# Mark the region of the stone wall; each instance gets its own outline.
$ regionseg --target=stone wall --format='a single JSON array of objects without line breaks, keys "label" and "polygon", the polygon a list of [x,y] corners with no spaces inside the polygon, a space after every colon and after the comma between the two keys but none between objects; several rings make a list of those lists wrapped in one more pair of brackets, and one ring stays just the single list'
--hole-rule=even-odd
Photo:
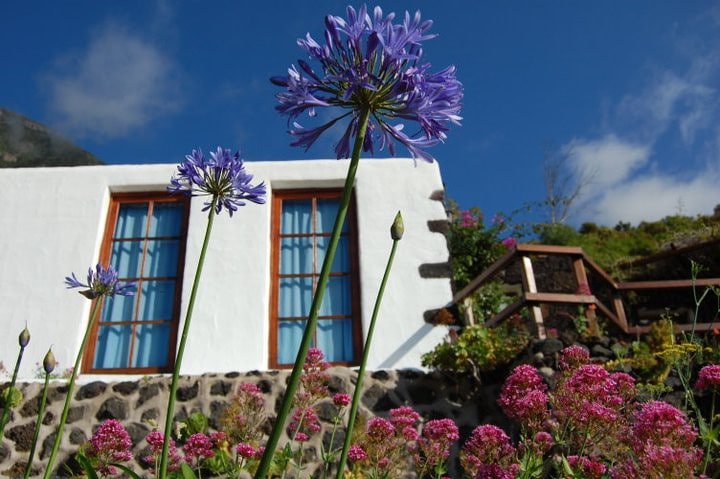
[{"label": "stone wall", "polygon": [[[456,421],[464,438],[474,427],[481,423],[504,423],[495,402],[499,388],[497,384],[478,385],[472,378],[444,373],[425,373],[409,370],[380,370],[368,375],[364,383],[361,411],[366,415],[386,415],[390,409],[403,405],[413,406],[425,419],[448,417]],[[142,457],[146,444],[143,437],[157,425],[163,429],[170,377],[153,377],[139,380],[113,383],[91,382],[77,387],[63,436],[61,452],[57,461],[57,477],[68,477],[77,467],[71,455],[91,436],[94,427],[105,419],[117,419],[124,424],[133,441],[135,459]],[[215,428],[223,407],[242,382],[255,382],[266,395],[266,406],[271,416],[279,405],[289,371],[256,372],[245,373],[212,374],[182,377],[177,395],[175,420],[181,420],[194,411],[201,411],[209,417],[211,427]],[[18,386],[24,397],[22,404],[13,410],[0,449],[0,476],[21,478],[31,443],[42,390],[42,383],[26,383]],[[35,459],[35,473],[41,474],[48,458],[67,389],[61,380],[51,384]],[[331,368],[330,391],[352,393],[357,373],[347,368]],[[309,443],[308,459],[318,458],[321,440],[329,441],[329,409],[320,406],[319,413],[326,429]],[[148,466],[139,461],[133,467],[138,473]],[[336,436],[336,443],[344,438]]]}]

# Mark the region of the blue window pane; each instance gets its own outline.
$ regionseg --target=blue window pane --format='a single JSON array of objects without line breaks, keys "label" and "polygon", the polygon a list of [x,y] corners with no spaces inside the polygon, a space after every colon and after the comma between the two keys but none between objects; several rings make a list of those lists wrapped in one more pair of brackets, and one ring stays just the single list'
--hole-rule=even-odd
[{"label": "blue window pane", "polygon": [[317,347],[322,350],[325,355],[325,359],[330,362],[352,361],[353,357],[352,332],[352,324],[350,319],[342,320],[319,320],[316,333],[317,341]]},{"label": "blue window pane", "polygon": [[148,237],[175,236],[179,236],[181,231],[181,224],[183,216],[184,205],[177,203],[155,203],[153,210]]},{"label": "blue window pane", "polygon": [[[348,245],[349,240],[347,236],[340,236],[338,245],[331,270],[331,272],[350,272],[349,248]],[[317,237],[318,272],[320,269],[323,261],[324,261],[327,249],[330,242],[330,237]]]},{"label": "blue window pane", "polygon": [[140,300],[140,310],[139,321],[150,320],[168,320],[172,319],[175,288],[175,281],[143,281],[141,289]]},{"label": "blue window pane", "polygon": [[278,330],[278,342],[277,347],[279,364],[291,364],[295,362],[296,357],[304,330],[306,321],[279,321]]},{"label": "blue window pane", "polygon": [[114,296],[105,298],[105,302],[103,308],[102,321],[106,322],[117,321],[132,321],[134,314],[135,296],[124,296],[116,295]]},{"label": "blue window pane", "polygon": [[279,300],[278,313],[280,317],[299,317],[306,316],[309,312],[312,299],[313,287],[312,278],[306,277],[292,277],[290,278],[280,278],[279,283]]},{"label": "blue window pane", "polygon": [[137,203],[135,204],[126,204],[120,206],[115,230],[115,238],[130,238],[145,237],[148,203]]},{"label": "blue window pane", "polygon": [[310,200],[285,200],[282,207],[281,230],[281,234],[304,233],[312,233],[312,226],[311,222],[312,216],[312,204]]},{"label": "blue window pane", "polygon": [[[333,228],[339,206],[340,200],[338,199],[317,199],[317,209],[316,213],[317,219],[317,232],[330,233]],[[344,223],[342,231],[346,233],[348,224],[347,217]]]},{"label": "blue window pane", "polygon": [[330,277],[328,282],[327,287],[319,313],[320,316],[351,315],[351,297],[350,278],[346,276],[339,276],[337,277]]},{"label": "blue window pane", "polygon": [[111,263],[118,273],[120,278],[134,278],[139,277],[142,256],[143,240],[138,241],[115,241],[112,246]]},{"label": "blue window pane", "polygon": [[161,367],[167,365],[168,361],[168,345],[170,334],[170,326],[168,322],[163,324],[145,324],[137,326],[132,362],[132,367]]},{"label": "blue window pane", "polygon": [[121,326],[101,326],[99,329],[93,365],[94,368],[124,368],[128,366],[129,347],[130,343],[131,329],[130,325]]},{"label": "blue window pane", "polygon": [[281,239],[280,266],[280,274],[304,274],[313,272],[313,250],[312,237],[287,237]]},{"label": "blue window pane", "polygon": [[143,275],[145,277],[174,277],[177,272],[177,267],[179,247],[179,240],[148,240],[147,253]]}]

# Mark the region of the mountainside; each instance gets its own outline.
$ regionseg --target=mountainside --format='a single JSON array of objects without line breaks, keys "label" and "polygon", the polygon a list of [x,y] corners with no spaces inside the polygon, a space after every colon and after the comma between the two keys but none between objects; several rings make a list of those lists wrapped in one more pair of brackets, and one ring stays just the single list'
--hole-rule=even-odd
[{"label": "mountainside", "polygon": [[0,168],[55,166],[95,165],[104,164],[92,154],[76,146],[66,139],[41,124],[9,110],[0,107]]}]

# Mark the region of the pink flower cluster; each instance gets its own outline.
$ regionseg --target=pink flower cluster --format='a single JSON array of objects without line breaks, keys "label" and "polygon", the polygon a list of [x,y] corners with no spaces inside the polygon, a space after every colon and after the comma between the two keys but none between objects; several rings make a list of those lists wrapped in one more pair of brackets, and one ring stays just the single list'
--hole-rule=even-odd
[{"label": "pink flower cluster", "polygon": [[478,221],[470,210],[462,210],[460,218],[460,226],[464,228],[468,228],[473,227],[477,224]]},{"label": "pink flower cluster", "polygon": [[[156,430],[149,433],[145,438],[152,454],[143,458],[145,462],[154,466],[158,466],[163,447],[164,435],[160,432]],[[171,438],[169,443],[168,464],[168,471],[175,471],[179,469],[182,461],[176,447],[175,441]]]},{"label": "pink flower cluster", "polygon": [[507,416],[517,421],[525,430],[538,430],[549,415],[548,404],[547,387],[535,368],[529,365],[522,365],[515,368],[505,382],[502,388],[498,403]]},{"label": "pink flower cluster", "polygon": [[303,406],[295,409],[290,423],[288,427],[291,436],[298,442],[305,442],[309,440],[311,436],[319,432],[321,428],[318,417],[313,407],[309,406]]},{"label": "pink flower cluster", "polygon": [[509,238],[506,238],[501,241],[502,245],[506,247],[507,249],[511,249],[515,247],[518,243],[516,239],[512,237],[507,237]]},{"label": "pink flower cluster", "polygon": [[711,389],[716,390],[720,389],[720,365],[706,365],[700,370],[696,384],[696,388],[699,390],[704,390]]},{"label": "pink flower cluster", "polygon": [[571,455],[567,457],[568,463],[575,474],[580,473],[580,476],[586,479],[601,479],[606,472],[607,468],[604,464],[595,458],[585,456]]},{"label": "pink flower cluster", "polygon": [[183,447],[183,450],[185,454],[186,461],[190,464],[196,467],[205,459],[214,457],[215,454],[213,441],[205,433],[195,433],[188,438]]},{"label": "pink flower cluster", "polygon": [[588,363],[589,361],[589,353],[585,348],[578,346],[571,346],[562,350],[559,355],[558,362],[560,370],[566,373],[570,373],[579,367]]},{"label": "pink flower cluster", "polygon": [[651,401],[646,403],[635,413],[630,443],[633,455],[613,468],[610,475],[614,479],[626,479],[641,477],[650,479],[677,478],[694,478],[693,472],[702,460],[703,451],[693,445],[698,434],[693,426],[689,424],[685,415],[672,405],[661,401]]},{"label": "pink flower cluster", "polygon": [[465,443],[460,454],[460,462],[466,474],[474,478],[514,478],[518,471],[519,467],[515,460],[516,451],[506,433],[501,429],[492,425],[480,425],[473,430],[470,437]]},{"label": "pink flower cluster", "polygon": [[390,411],[390,421],[395,428],[403,437],[407,441],[415,441],[418,437],[418,433],[415,425],[420,419],[420,415],[413,409],[407,406],[403,406]]},{"label": "pink flower cluster", "polygon": [[303,390],[296,395],[295,401],[298,406],[310,406],[319,400],[328,396],[329,392],[327,385],[329,380],[329,375],[326,370],[331,366],[325,361],[323,352],[319,349],[315,348],[310,348],[303,366],[303,372],[301,376],[301,382]]},{"label": "pink flower cluster", "polygon": [[423,426],[422,435],[417,443],[418,451],[414,456],[414,460],[419,477],[423,477],[438,467],[443,465],[449,456],[451,447],[459,438],[459,431],[457,426],[452,419],[444,419],[430,420]]},{"label": "pink flower cluster", "polygon": [[133,457],[131,452],[132,444],[129,434],[121,423],[114,419],[110,419],[103,422],[97,429],[91,437],[90,444],[86,451],[88,457],[96,462],[97,469],[103,476],[114,475],[118,474],[118,469],[110,464],[130,461]]}]

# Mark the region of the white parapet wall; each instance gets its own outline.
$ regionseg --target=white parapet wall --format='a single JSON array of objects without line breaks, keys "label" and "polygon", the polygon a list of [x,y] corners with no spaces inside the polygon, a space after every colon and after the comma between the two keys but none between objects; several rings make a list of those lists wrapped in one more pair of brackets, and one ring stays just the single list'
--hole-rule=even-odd
[{"label": "white parapet wall", "polygon": [[[20,372],[21,378],[31,379],[51,344],[61,370],[73,365],[89,316],[90,302],[72,290],[65,290],[63,278],[73,272],[84,278],[87,267],[98,261],[111,193],[164,191],[177,166],[168,164],[2,169],[0,178],[0,360],[11,370],[18,350],[17,335],[27,323],[32,336]],[[361,160],[355,183],[358,225],[360,300],[363,331],[367,331],[374,303],[391,246],[389,228],[398,209],[404,216],[405,230],[385,293],[369,361],[369,369],[420,367],[420,356],[446,337],[446,327],[432,327],[423,318],[425,312],[443,307],[451,300],[450,278],[422,278],[419,266],[448,262],[448,251],[444,235],[429,231],[428,222],[445,219],[443,203],[437,199],[443,188],[438,164],[406,159]],[[269,201],[266,205],[248,204],[230,218],[224,212],[216,218],[181,373],[190,374],[268,369],[269,345],[270,254],[271,214]],[[246,169],[268,185],[268,195],[279,189],[341,188],[349,162],[334,160],[246,162]],[[204,198],[192,198],[183,283],[181,321],[185,314],[208,215],[202,211]],[[80,381],[119,378],[82,374]]]}]

